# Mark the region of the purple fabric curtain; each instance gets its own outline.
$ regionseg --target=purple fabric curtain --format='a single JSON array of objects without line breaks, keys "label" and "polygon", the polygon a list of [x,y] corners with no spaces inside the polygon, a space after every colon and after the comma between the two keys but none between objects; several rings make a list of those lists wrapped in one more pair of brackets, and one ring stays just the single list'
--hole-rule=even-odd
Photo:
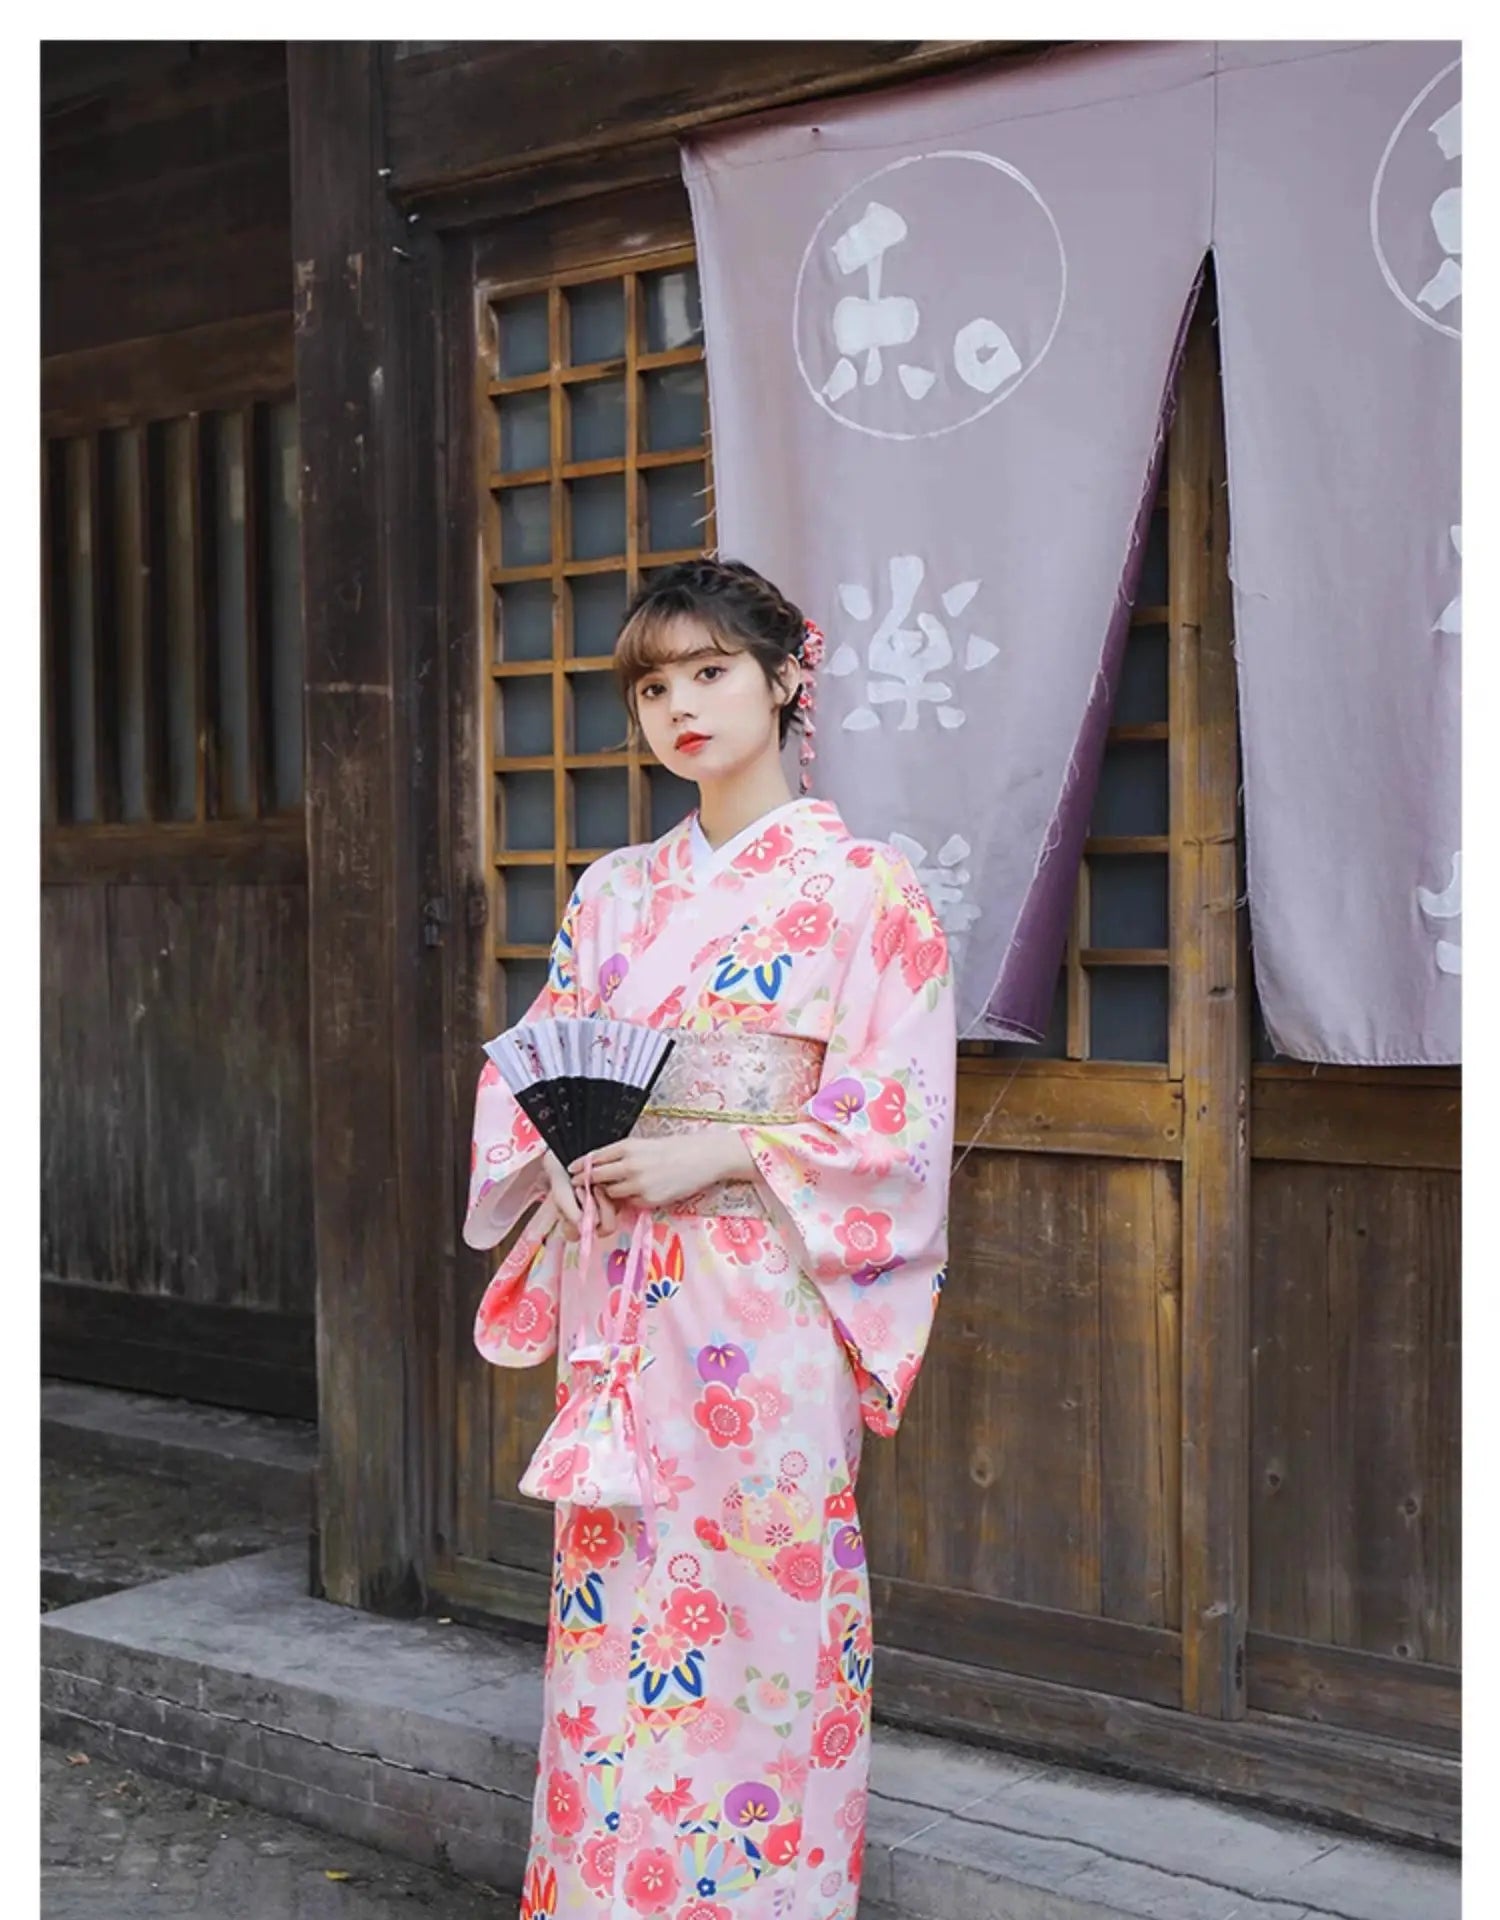
[{"label": "purple fabric curtain", "polygon": [[1213,64],[1210,47],[1148,46],[1056,56],[1024,70],[990,73],[789,114],[689,144],[684,161],[701,255],[720,545],[774,576],[826,628],[829,654],[818,685],[816,790],[835,799],[854,831],[894,839],[914,863],[955,947],[960,1031],[1039,1039],[1046,1028],[1141,551],[1140,528],[1181,330],[1209,239]]},{"label": "purple fabric curtain", "polygon": [[1460,1059],[1460,540],[1459,386],[1461,291],[1459,228],[1460,73],[1457,45],[1414,42],[1357,46],[1226,44],[1219,48],[1215,253],[1220,299],[1252,935],[1257,981],[1269,1034],[1282,1052],[1301,1059],[1366,1064],[1446,1064]]},{"label": "purple fabric curtain", "polygon": [[1036,1039],[1044,1031],[1095,786],[1180,344],[1207,246],[1216,247],[1226,391],[1252,919],[1258,987],[1275,1044],[1298,1058],[1385,1063],[1458,1058],[1458,48],[1423,43],[1365,46],[1309,42],[1136,45],[1069,49],[1026,66],[783,114],[690,142],[684,156],[703,273],[720,543],[780,580],[829,631],[819,694],[817,784],[858,831],[894,839],[913,860],[954,941],[961,1031]]}]

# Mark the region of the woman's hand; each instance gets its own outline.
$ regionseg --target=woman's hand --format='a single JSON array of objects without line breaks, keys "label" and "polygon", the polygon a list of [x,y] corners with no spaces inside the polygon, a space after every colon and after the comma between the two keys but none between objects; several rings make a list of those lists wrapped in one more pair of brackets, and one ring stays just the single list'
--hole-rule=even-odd
[{"label": "woman's hand", "polygon": [[755,1169],[748,1150],[734,1128],[709,1122],[695,1132],[648,1138],[626,1138],[573,1163],[567,1172],[580,1181],[587,1161],[593,1189],[602,1209],[609,1202],[626,1202],[647,1209],[670,1205],[722,1180],[751,1178]]}]

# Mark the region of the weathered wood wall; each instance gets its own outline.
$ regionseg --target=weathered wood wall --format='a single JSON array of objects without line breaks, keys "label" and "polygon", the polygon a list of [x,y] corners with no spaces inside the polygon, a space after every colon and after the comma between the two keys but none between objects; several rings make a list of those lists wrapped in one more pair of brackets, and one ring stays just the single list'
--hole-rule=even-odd
[{"label": "weathered wood wall", "polygon": [[[44,832],[42,931],[42,1161],[43,1367],[73,1377],[309,1416],[315,1408],[305,852],[301,810],[246,820],[117,821],[117,793],[97,821],[50,825]],[[292,376],[292,292],[286,62],[282,44],[57,45],[43,49],[42,264],[43,434],[76,436],[288,395]],[[167,587],[152,579],[153,550],[136,578],[118,582],[157,632]],[[97,594],[93,615],[105,654],[120,610]],[[102,660],[100,737],[112,731],[115,680]],[[148,687],[154,715],[166,688]]]}]

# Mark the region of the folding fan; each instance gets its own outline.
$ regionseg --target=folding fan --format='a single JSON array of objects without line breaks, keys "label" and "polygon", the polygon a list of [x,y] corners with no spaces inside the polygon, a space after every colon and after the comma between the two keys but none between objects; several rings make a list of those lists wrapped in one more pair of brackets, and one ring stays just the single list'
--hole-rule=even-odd
[{"label": "folding fan", "polygon": [[674,1044],[668,1033],[621,1020],[562,1018],[519,1024],[486,1044],[485,1052],[564,1169],[580,1157],[626,1137],[636,1124]]}]

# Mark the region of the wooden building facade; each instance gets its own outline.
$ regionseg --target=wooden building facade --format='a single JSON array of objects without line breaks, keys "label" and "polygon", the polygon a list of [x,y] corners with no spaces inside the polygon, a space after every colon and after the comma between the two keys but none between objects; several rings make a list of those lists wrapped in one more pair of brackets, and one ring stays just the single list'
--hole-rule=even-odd
[{"label": "wooden building facade", "polygon": [[[530,1001],[566,893],[591,858],[679,819],[692,793],[629,745],[608,659],[624,596],[653,568],[714,542],[701,315],[677,135],[757,106],[843,94],[977,61],[1026,61],[1036,44],[763,43],[322,45],[100,50],[88,93],[79,50],[56,49],[45,135],[44,1366],[79,1376],[276,1408],[319,1410],[321,1590],[350,1605],[535,1623],[546,1617],[551,1514],[514,1490],[552,1401],[548,1379],[486,1368],[469,1335],[488,1265],[458,1240],[478,1043]],[[861,1496],[875,1570],[880,1711],[890,1719],[1451,1846],[1459,1830],[1459,1073],[1311,1068],[1273,1057],[1256,1018],[1246,928],[1221,408],[1211,281],[1191,334],[1052,1030],[1042,1050],[964,1043],[958,1133],[980,1139],[954,1180],[952,1273],[923,1377],[899,1439],[868,1445]]]}]

